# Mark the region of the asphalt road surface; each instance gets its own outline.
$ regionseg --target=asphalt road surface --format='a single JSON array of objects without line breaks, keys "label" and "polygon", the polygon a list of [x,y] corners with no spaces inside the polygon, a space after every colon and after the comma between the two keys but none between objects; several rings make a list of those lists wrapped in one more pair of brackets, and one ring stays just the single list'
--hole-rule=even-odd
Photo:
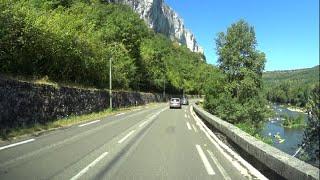
[{"label": "asphalt road surface", "polygon": [[194,114],[191,106],[184,106],[180,109],[169,109],[167,104],[158,104],[141,108],[130,112],[122,113],[97,120],[72,126],[68,128],[56,130],[37,137],[29,137],[10,142],[0,144],[0,179],[108,179],[112,180],[123,179],[144,179],[148,180],[157,179],[167,179],[178,180],[197,179],[201,180],[212,179],[264,179],[265,177],[249,164],[218,140]]}]

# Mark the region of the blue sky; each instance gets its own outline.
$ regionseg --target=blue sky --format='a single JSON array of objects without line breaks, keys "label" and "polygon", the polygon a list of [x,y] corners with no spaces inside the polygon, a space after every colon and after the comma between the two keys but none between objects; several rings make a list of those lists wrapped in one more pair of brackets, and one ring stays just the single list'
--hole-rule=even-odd
[{"label": "blue sky", "polygon": [[254,26],[258,43],[258,50],[262,51],[266,53],[267,59],[265,70],[279,70],[294,69],[312,67],[319,64],[319,0],[227,0],[165,0],[165,2],[175,10],[184,20],[185,26],[193,32],[199,44],[204,48],[208,63],[215,64],[217,59],[214,40],[218,32],[225,32],[230,25],[240,19],[246,20],[250,25]]}]

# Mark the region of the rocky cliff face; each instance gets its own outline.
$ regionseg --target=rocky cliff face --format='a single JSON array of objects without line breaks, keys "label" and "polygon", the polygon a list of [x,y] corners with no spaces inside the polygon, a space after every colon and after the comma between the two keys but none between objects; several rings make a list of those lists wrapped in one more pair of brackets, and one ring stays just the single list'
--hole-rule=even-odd
[{"label": "rocky cliff face", "polygon": [[190,31],[185,28],[183,20],[179,17],[177,13],[167,5],[164,2],[164,0],[106,0],[107,2],[114,3],[120,3],[128,5],[132,7],[134,11],[138,13],[142,19],[144,19],[149,25],[152,28],[157,32],[165,35],[173,40],[175,39],[179,41],[181,44],[185,44],[191,51],[203,53],[203,49],[199,46],[194,35]]}]

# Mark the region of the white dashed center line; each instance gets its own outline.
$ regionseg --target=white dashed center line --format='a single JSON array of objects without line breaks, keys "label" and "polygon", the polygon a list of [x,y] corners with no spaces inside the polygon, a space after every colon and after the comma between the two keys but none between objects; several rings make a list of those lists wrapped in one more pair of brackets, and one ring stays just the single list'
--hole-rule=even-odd
[{"label": "white dashed center line", "polygon": [[70,179],[70,180],[74,180],[78,179],[84,174],[91,168],[94,166],[108,154],[108,152],[105,152],[87,166],[83,169],[77,174]]},{"label": "white dashed center line", "polygon": [[133,130],[130,132],[124,137],[120,140],[118,142],[119,144],[126,140],[127,138],[135,132],[135,130]]},{"label": "white dashed center line", "polygon": [[145,125],[149,120],[147,120],[145,121],[138,126],[141,127]]}]

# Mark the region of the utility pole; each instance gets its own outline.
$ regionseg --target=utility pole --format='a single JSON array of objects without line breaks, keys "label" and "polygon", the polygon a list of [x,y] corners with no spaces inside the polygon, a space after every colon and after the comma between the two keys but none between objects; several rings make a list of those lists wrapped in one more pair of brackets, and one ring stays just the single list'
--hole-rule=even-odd
[{"label": "utility pole", "polygon": [[164,84],[163,95],[164,101],[166,99],[165,96],[165,77],[164,80]]},{"label": "utility pole", "polygon": [[112,64],[112,56],[109,60],[109,102],[110,100],[109,104],[110,102],[109,106],[112,112],[112,66],[111,68]]}]

